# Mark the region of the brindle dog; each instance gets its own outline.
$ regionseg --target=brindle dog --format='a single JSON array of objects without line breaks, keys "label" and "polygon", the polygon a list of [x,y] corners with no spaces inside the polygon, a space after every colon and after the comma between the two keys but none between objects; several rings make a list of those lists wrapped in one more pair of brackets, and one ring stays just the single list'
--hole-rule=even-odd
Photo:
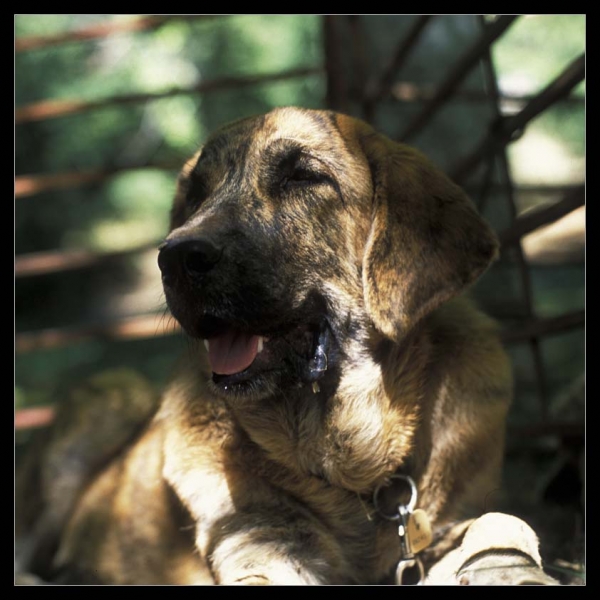
[{"label": "brindle dog", "polygon": [[[159,251],[158,260],[168,306],[187,334],[199,342],[188,352],[156,411],[140,430],[132,424],[121,452],[100,445],[78,461],[79,473],[60,502],[55,479],[46,476],[41,543],[28,553],[43,576],[67,583],[178,583],[367,584],[389,582],[401,555],[397,525],[374,504],[374,491],[398,474],[411,476],[418,488],[418,506],[426,511],[438,540],[451,522],[486,511],[486,497],[498,487],[511,385],[510,369],[493,323],[460,294],[482,274],[498,254],[497,239],[463,192],[417,151],[386,138],[361,121],[334,112],[281,108],[259,117],[238,121],[216,132],[182,170],[172,213],[171,231]],[[62,455],[78,456],[90,430],[64,427],[62,434],[77,440]]]}]

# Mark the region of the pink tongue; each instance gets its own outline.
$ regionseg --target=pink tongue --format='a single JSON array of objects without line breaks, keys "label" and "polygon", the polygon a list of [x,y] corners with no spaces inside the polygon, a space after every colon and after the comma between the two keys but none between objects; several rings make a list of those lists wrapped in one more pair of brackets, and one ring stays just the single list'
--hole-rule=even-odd
[{"label": "pink tongue", "polygon": [[259,336],[246,334],[233,330],[219,336],[209,339],[209,359],[212,371],[217,374],[226,375],[231,375],[242,371],[251,365],[257,355],[258,351]]}]

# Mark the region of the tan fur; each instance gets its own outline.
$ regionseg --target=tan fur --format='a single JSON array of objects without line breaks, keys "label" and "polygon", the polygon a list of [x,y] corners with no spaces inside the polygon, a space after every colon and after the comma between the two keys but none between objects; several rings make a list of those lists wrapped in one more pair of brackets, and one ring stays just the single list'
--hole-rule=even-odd
[{"label": "tan fur", "polygon": [[[171,243],[191,237],[260,230],[261,250],[273,258],[256,264],[257,271],[277,274],[267,286],[275,299],[283,297],[294,312],[316,291],[324,298],[340,347],[335,369],[339,376],[330,394],[307,387],[283,393],[274,384],[253,395],[217,394],[204,347],[187,353],[146,431],[104,470],[92,476],[57,540],[58,548],[51,567],[66,582],[97,578],[99,582],[259,584],[364,584],[387,582],[401,555],[396,524],[380,516],[373,503],[373,492],[395,473],[410,474],[418,484],[420,506],[426,510],[436,530],[450,521],[485,512],[487,496],[497,488],[503,450],[504,423],[511,392],[510,371],[493,323],[461,295],[483,272],[498,253],[495,237],[462,192],[419,153],[384,137],[360,121],[333,113],[284,108],[260,118],[239,121],[214,134],[205,147],[213,146],[202,167],[202,205],[190,203],[200,151],[183,167],[173,208]],[[271,156],[290,145],[301,145],[310,168],[318,169],[324,178],[281,193]],[[245,290],[230,287],[223,294],[244,299]],[[184,302],[174,294],[169,303]]]}]

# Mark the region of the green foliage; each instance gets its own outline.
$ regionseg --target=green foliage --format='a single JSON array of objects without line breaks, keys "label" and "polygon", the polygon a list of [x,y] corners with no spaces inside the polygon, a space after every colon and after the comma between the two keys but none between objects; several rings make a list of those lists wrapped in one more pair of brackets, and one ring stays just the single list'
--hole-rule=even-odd
[{"label": "green foliage", "polygon": [[[320,64],[321,54],[316,15],[249,15],[205,20],[176,18],[154,31],[123,33],[84,43],[69,43],[16,54],[16,106],[44,100],[73,99],[95,101],[127,94],[156,93],[191,87],[213,78],[267,73]],[[276,105],[297,103],[318,106],[322,88],[314,81],[285,81],[232,92],[218,91],[201,97],[192,93],[135,104],[117,104],[73,116],[25,124],[17,128],[16,174],[98,169],[162,162],[180,164],[199,146],[209,130],[231,119],[266,110]],[[17,216],[18,235],[29,238],[16,244],[27,251],[64,247],[117,249],[163,235],[173,191],[173,172],[123,175],[104,185],[47,194],[44,203],[23,199],[18,211],[27,212],[35,207],[35,217]],[[16,15],[15,28],[17,37],[56,33],[98,22],[120,22],[132,17],[97,15]],[[42,222],[46,230],[40,237],[29,235]],[[112,246],[106,233],[113,228]],[[69,215],[60,210],[57,218],[57,201]]]},{"label": "green foliage", "polygon": [[[493,46],[493,54],[500,77],[500,85],[520,89],[525,93],[534,93],[539,91],[553,79],[573,60],[585,51],[585,33],[586,15],[532,15],[518,19]],[[577,92],[584,93],[581,86]]]},{"label": "green foliage", "polygon": [[131,249],[161,239],[165,234],[168,224],[166,217],[169,212],[174,190],[173,173],[146,169],[127,172],[116,177],[107,184],[104,189],[110,208],[110,215],[97,219],[92,223],[83,223],[80,228],[74,228],[66,232],[63,238],[65,245],[76,247],[86,246],[100,250],[120,250]]},{"label": "green foliage", "polygon": [[[493,56],[498,76],[498,83],[502,94],[518,96],[532,96],[540,92],[566,69],[577,58],[585,51],[585,15],[533,15],[519,18],[493,46]],[[583,102],[571,101],[556,104],[533,120],[527,127],[526,135],[510,146],[509,152],[514,166],[512,175],[517,182],[532,183],[576,183],[582,180],[585,151],[585,108]],[[581,82],[572,92],[572,97],[581,98],[585,93],[585,82]]]}]

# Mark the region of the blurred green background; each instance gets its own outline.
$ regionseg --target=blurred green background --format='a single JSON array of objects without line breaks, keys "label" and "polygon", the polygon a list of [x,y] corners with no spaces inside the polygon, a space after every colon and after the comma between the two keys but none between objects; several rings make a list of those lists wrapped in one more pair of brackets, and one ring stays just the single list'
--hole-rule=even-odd
[{"label": "blurred green background", "polygon": [[[365,89],[379,78],[418,15],[338,16],[328,22],[320,15],[255,15],[161,18],[145,28],[118,29],[147,18],[139,15],[15,15],[15,174],[17,178],[15,208],[15,323],[17,338],[15,370],[15,405],[17,409],[59,402],[62,388],[91,372],[114,366],[129,366],[140,370],[158,386],[165,383],[177,355],[187,347],[183,335],[163,335],[170,319],[166,314],[154,334],[138,339],[111,339],[101,333],[106,324],[145,314],[166,313],[154,248],[165,234],[177,170],[211,130],[231,120],[290,104],[316,108],[328,107],[332,67],[345,95],[336,107],[362,117]],[[582,326],[540,339],[537,359],[527,341],[509,345],[516,376],[516,398],[510,418],[515,431],[546,421],[559,424],[548,435],[510,436],[507,482],[518,490],[525,504],[543,501],[558,477],[580,476],[564,485],[570,492],[553,505],[569,508],[566,530],[574,540],[582,531],[584,331]],[[507,327],[515,327],[532,317],[555,317],[585,308],[584,217],[583,208],[560,231],[526,239],[522,245],[531,281],[531,313],[527,309],[518,257],[508,250],[473,291],[481,304]],[[585,155],[585,82],[541,114],[507,150],[517,215],[554,203],[584,181]],[[585,51],[586,15],[540,15],[519,17],[491,47],[502,114],[513,115]],[[372,115],[373,124],[396,139],[494,16],[433,16]],[[410,141],[448,171],[485,136],[496,116],[481,63],[476,65],[429,124]],[[57,268],[26,277],[19,269],[23,258],[68,257],[71,251],[125,252],[83,268]],[[499,233],[506,230],[514,217],[497,163],[482,211]],[[77,332],[92,325],[100,329],[73,342],[22,348],[19,336],[51,330]],[[105,173],[86,184],[52,186],[33,193],[26,186],[40,183],[40,177],[61,174],[80,176],[92,172]],[[96,103],[84,109],[48,119],[38,117],[51,101]],[[62,36],[104,26],[104,35],[36,44],[40,36]],[[477,203],[485,184],[481,168],[463,184]],[[334,27],[337,62],[331,66],[326,32]],[[29,439],[30,430],[16,431],[17,451]],[[250,81],[257,75],[283,75],[280,79]],[[541,414],[540,397],[544,398],[547,416]],[[520,486],[525,476],[535,484]]]}]

